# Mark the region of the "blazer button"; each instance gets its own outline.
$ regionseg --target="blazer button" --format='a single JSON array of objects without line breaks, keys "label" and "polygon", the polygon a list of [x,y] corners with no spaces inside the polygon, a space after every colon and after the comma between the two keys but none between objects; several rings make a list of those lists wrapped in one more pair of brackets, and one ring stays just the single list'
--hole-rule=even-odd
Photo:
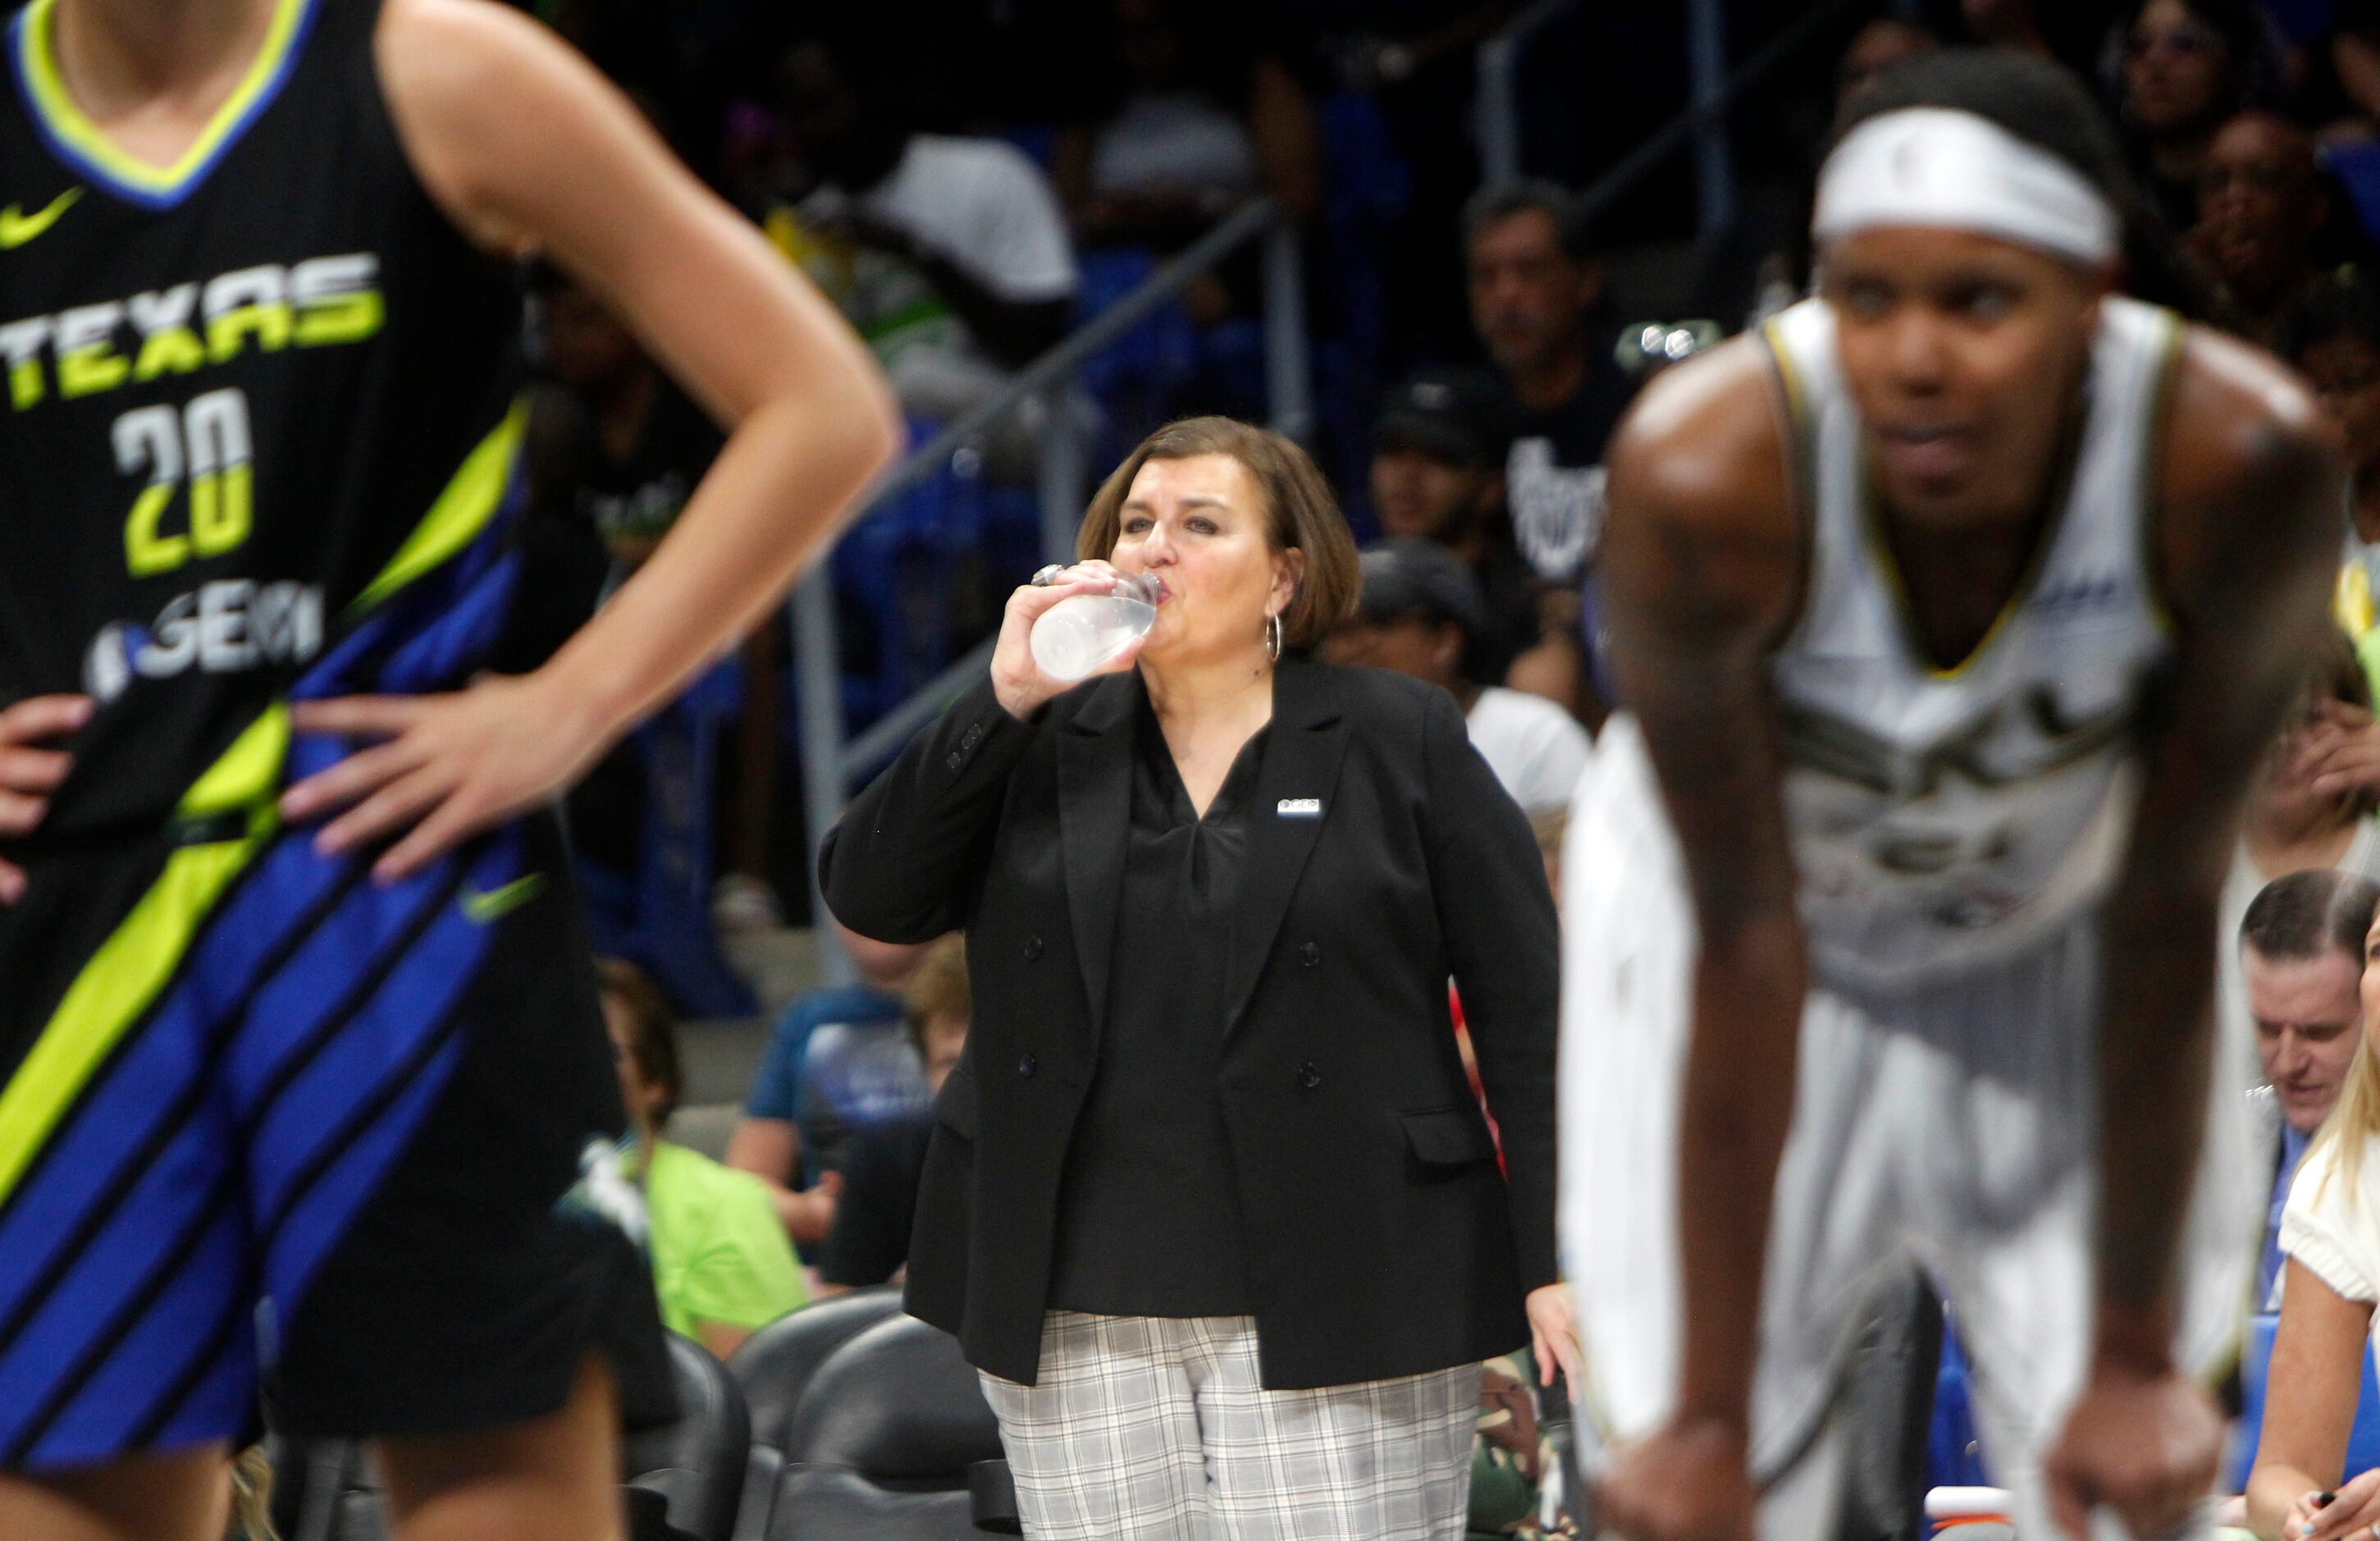
[{"label": "blazer button", "polygon": [[1027,963],[1037,961],[1044,954],[1045,947],[1043,940],[1038,936],[1031,936],[1023,944],[1023,955]]},{"label": "blazer button", "polygon": [[1312,941],[1307,941],[1301,946],[1298,953],[1298,957],[1302,966],[1310,968],[1318,965],[1321,957],[1321,952],[1318,944]]},{"label": "blazer button", "polygon": [[965,761],[965,757],[963,753],[958,751],[954,751],[946,757],[946,765],[949,770],[955,771],[962,768]]},{"label": "blazer button", "polygon": [[1023,1055],[1018,1062],[1017,1073],[1021,1078],[1032,1078],[1038,1070],[1038,1062],[1035,1055],[1028,1051]]},{"label": "blazer button", "polygon": [[1309,1062],[1301,1065],[1296,1073],[1296,1078],[1299,1086],[1307,1090],[1313,1090],[1320,1086],[1322,1078],[1318,1067],[1313,1062]]}]

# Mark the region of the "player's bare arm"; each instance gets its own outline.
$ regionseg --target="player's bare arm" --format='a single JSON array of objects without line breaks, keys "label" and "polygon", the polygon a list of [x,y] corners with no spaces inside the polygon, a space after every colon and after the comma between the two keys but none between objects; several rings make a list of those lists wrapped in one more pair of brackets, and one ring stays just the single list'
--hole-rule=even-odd
[{"label": "player's bare arm", "polygon": [[732,433],[669,537],[613,601],[540,672],[441,698],[330,701],[299,708],[300,730],[383,740],[289,792],[284,808],[293,819],[334,815],[320,837],[333,850],[395,839],[374,869],[386,878],[415,869],[457,842],[552,795],[764,613],[898,444],[889,394],[861,345],[821,297],[775,256],[759,235],[680,166],[627,103],[586,64],[527,17],[482,0],[391,0],[380,27],[377,58],[407,155],[443,212],[493,252],[540,252],[603,294],[662,366]]},{"label": "player's bare arm", "polygon": [[1614,439],[1605,566],[1617,677],[1642,730],[1682,849],[1701,940],[1681,1130],[1680,1203],[1686,1326],[1680,1404],[1671,1422],[1622,1457],[1602,1491],[1603,1516],[1622,1534],[1670,1541],[1751,1535],[1753,1492],[1746,1468],[1746,1430],[1763,1261],[1775,1175],[1791,1118],[1798,1031],[1809,977],[1781,794],[1783,758],[1766,663],[1798,610],[1804,561],[1783,442],[1768,405],[1774,383],[1767,356],[1747,337],[1656,381]]},{"label": "player's bare arm", "polygon": [[2172,1365],[2179,1248],[2201,1140],[2214,1037],[2210,1003],[2217,894],[2235,844],[2238,810],[2254,766],[2292,700],[2323,625],[2337,549],[2341,468],[2301,389],[2262,355],[2203,331],[2192,332],[2175,378],[2161,460],[2160,564],[2176,634],[2174,652],[2143,698],[2143,793],[2134,832],[2107,909],[2100,1066],[2102,1190],[2098,1212],[2096,1335],[2091,1377],[2046,1466],[2061,1521],[2078,1537],[2090,1504],[2108,1505],[2135,1535],[2155,1535],[2179,1523],[2213,1479],[2222,1429],[2212,1404]]}]

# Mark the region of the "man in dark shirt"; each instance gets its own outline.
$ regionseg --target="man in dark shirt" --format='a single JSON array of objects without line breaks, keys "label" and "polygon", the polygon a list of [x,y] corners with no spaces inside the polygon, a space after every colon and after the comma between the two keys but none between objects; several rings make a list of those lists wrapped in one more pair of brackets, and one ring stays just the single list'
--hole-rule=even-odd
[{"label": "man in dark shirt", "polygon": [[1520,544],[1542,576],[1570,582],[1591,559],[1600,523],[1602,451],[1633,389],[1612,353],[1617,328],[1602,304],[1604,277],[1587,248],[1584,211],[1573,195],[1553,183],[1526,180],[1482,190],[1466,208],[1464,224],[1472,316],[1479,336],[1509,391],[1516,421],[1506,462],[1506,495]]},{"label": "man in dark shirt", "polygon": [[1555,587],[1569,605],[1548,615],[1548,631],[1564,638],[1562,648],[1506,683],[1559,699],[1593,726],[1606,712],[1575,599],[1592,585],[1592,568],[1602,523],[1605,443],[1629,403],[1636,382],[1614,357],[1619,329],[1604,301],[1604,274],[1588,249],[1585,211],[1573,194],[1550,181],[1525,180],[1481,190],[1465,209],[1464,236],[1473,324],[1510,394],[1513,437],[1507,454],[1504,495],[1516,544],[1538,576]]},{"label": "man in dark shirt", "polygon": [[[906,1264],[917,1195],[933,1125],[930,1111],[916,1111],[855,1128],[844,1148],[841,1192],[819,1270],[824,1294],[878,1284],[894,1278]],[[904,1024],[920,1062],[929,1096],[938,1093],[964,1050],[972,1010],[963,938],[955,932],[929,946],[902,996]]]}]

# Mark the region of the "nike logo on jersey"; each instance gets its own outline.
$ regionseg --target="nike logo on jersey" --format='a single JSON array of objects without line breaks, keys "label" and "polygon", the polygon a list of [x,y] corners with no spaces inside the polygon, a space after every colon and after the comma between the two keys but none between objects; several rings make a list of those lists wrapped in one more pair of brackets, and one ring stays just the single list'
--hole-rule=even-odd
[{"label": "nike logo on jersey", "polygon": [[60,195],[38,212],[29,216],[22,213],[18,205],[12,203],[0,211],[0,249],[12,249],[30,242],[46,232],[79,197],[82,189],[73,188]]},{"label": "nike logo on jersey", "polygon": [[466,918],[475,925],[486,926],[532,900],[543,889],[544,878],[542,873],[532,873],[492,891],[481,892],[467,885],[461,892],[460,904]]}]

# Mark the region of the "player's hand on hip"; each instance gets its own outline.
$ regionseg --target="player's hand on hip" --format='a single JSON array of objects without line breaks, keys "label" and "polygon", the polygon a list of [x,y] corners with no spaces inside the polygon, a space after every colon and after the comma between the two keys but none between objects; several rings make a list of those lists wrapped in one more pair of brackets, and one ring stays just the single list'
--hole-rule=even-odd
[{"label": "player's hand on hip", "polygon": [[2282,1531],[2283,1541],[2373,1541],[2374,1523],[2380,1523],[2380,1468],[2362,1474],[2338,1486],[2327,1503],[2321,1502],[2323,1495],[2310,1493],[2294,1505]]},{"label": "player's hand on hip", "polygon": [[392,881],[421,868],[470,836],[548,799],[584,771],[604,749],[611,730],[593,710],[568,698],[543,676],[489,676],[458,692],[424,697],[358,697],[297,704],[293,721],[296,731],[372,741],[333,767],[293,786],[282,797],[282,814],[293,822],[330,818],[316,837],[316,848],[328,855],[382,842],[394,842],[373,865],[374,877]]},{"label": "player's hand on hip", "polygon": [[[1081,682],[1058,680],[1042,671],[1032,656],[1028,638],[1035,622],[1058,603],[1075,595],[1111,593],[1121,576],[1110,564],[1093,559],[1059,570],[1047,584],[1029,583],[1015,589],[1007,602],[990,668],[996,698],[1014,718],[1026,720],[1044,704]],[[1093,675],[1123,672],[1136,661],[1140,643],[1136,640],[1093,672]]]},{"label": "player's hand on hip", "polygon": [[2043,1472],[2054,1520],[2075,1541],[2090,1541],[2090,1510],[2104,1504],[2132,1535],[2146,1541],[2182,1526],[2212,1492],[2223,1443],[2223,1422],[2206,1390],[2171,1367],[2152,1371],[2103,1360],[2094,1365],[2087,1383],[2044,1462]]},{"label": "player's hand on hip", "polygon": [[1621,1450],[1594,1492],[1597,1528],[1636,1541],[1754,1541],[1756,1497],[1748,1471],[1745,1435],[1741,1426],[1714,1416],[1680,1416],[1652,1435]]},{"label": "player's hand on hip", "polygon": [[[0,710],[0,838],[26,835],[38,826],[47,812],[50,794],[63,782],[71,765],[71,757],[63,750],[42,746],[48,741],[68,734],[89,722],[95,705],[88,697],[55,695],[29,698]],[[22,896],[27,880],[21,868],[0,858],[0,904],[13,904]]]}]

